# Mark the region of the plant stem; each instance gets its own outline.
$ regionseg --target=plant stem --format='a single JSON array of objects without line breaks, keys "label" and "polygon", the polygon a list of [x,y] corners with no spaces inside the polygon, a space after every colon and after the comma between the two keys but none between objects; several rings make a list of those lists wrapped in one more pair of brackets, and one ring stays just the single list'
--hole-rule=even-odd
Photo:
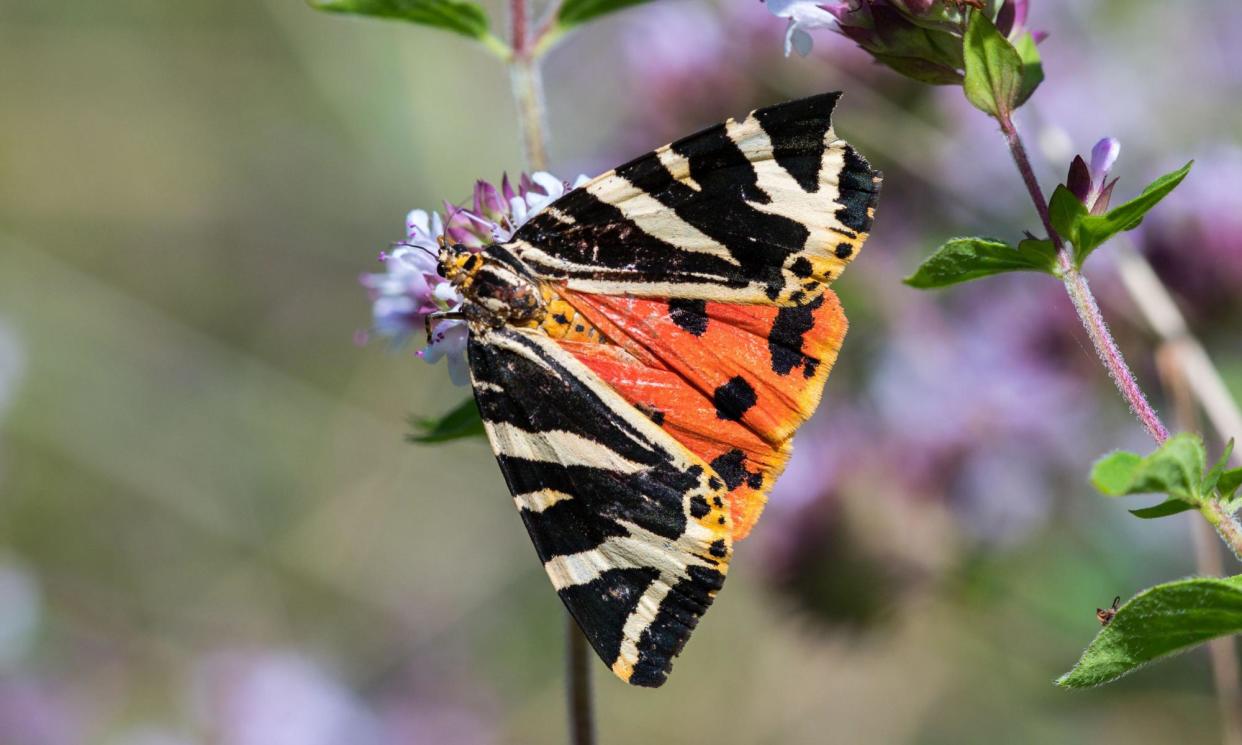
[{"label": "plant stem", "polygon": [[[510,0],[511,44],[512,52],[508,59],[512,93],[517,110],[528,170],[547,170],[547,159],[544,93],[539,58],[541,50],[532,48],[528,32],[528,10],[525,0]],[[566,614],[566,689],[570,744],[575,745],[595,745],[595,734],[591,677],[591,652],[586,638],[571,615]],[[547,28],[539,30],[537,37],[545,34]]]},{"label": "plant stem", "polygon": [[[1157,444],[1162,444],[1169,438],[1169,432],[1147,399],[1111,335],[1085,278],[1074,262],[1062,238],[1052,225],[1047,202],[1032,168],[1022,140],[1009,115],[996,117],[1008,142],[1011,153],[1047,233],[1056,250],[1066,290],[1098,355],[1123,398]],[[1201,507],[1201,512],[1237,557],[1242,561],[1242,527],[1219,503],[1209,500]]]},{"label": "plant stem", "polygon": [[574,745],[593,745],[595,740],[591,677],[591,652],[586,638],[573,618],[567,614],[567,676],[569,683],[567,687],[567,703],[570,725],[570,742]]},{"label": "plant stem", "polygon": [[1097,353],[1121,394],[1137,417],[1157,443],[1162,443],[1170,437],[1168,431],[1147,399],[1111,335],[1085,278],[1075,264],[1062,238],[1052,225],[1047,202],[1029,161],[1023,142],[1009,115],[1001,115],[998,120],[1008,142],[1011,153],[1050,240],[1056,250],[1066,290]]},{"label": "plant stem", "polygon": [[545,110],[542,73],[537,56],[533,54],[528,35],[528,10],[525,0],[511,0],[510,11],[512,52],[508,62],[512,92],[518,115],[528,167],[533,170],[546,170],[547,164]]},{"label": "plant stem", "polygon": [[544,115],[545,110],[542,77],[538,60],[516,55],[509,63],[512,91],[521,126],[524,148],[528,167],[534,170],[545,170],[547,166],[547,157]]}]

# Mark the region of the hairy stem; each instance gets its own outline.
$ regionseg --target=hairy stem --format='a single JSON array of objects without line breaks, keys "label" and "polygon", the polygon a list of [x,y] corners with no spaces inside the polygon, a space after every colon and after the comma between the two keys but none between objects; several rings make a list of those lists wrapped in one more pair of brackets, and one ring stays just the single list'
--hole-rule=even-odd
[{"label": "hairy stem", "polygon": [[591,678],[591,651],[586,638],[572,617],[567,615],[567,676],[569,683],[567,690],[567,703],[570,725],[570,741],[572,745],[593,745],[595,741]]},{"label": "hairy stem", "polygon": [[1085,278],[1078,269],[1068,251],[1062,238],[1052,226],[1047,202],[1032,168],[1022,140],[1009,116],[1003,115],[997,118],[1008,142],[1011,153],[1050,240],[1056,250],[1064,284],[1082,323],[1102,363],[1108,371],[1122,397],[1156,442],[1161,443],[1168,439],[1168,431],[1150,404],[1116,344],[1101,314]]},{"label": "hairy stem", "polygon": [[[1123,398],[1157,444],[1162,444],[1169,438],[1169,432],[1147,399],[1111,335],[1085,278],[1075,264],[1062,238],[1052,225],[1047,202],[1036,178],[1022,140],[1009,115],[996,117],[1008,142],[1011,153],[1047,233],[1056,250],[1066,290],[1099,357]],[[1242,526],[1216,501],[1207,501],[1200,510],[1237,557],[1242,561]]]}]

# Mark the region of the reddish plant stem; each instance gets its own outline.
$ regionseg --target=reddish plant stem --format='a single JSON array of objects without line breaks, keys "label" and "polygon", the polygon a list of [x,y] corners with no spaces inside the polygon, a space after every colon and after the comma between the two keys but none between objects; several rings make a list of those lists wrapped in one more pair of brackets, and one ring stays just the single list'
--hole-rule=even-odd
[{"label": "reddish plant stem", "polygon": [[1023,143],[1010,117],[1006,114],[997,117],[1015,162],[1047,233],[1056,251],[1066,290],[1099,357],[1128,406],[1157,443],[1161,444],[1169,438],[1169,432],[1147,399],[1111,335],[1085,278],[1075,264],[1062,238],[1052,225],[1047,202],[1032,168]]}]

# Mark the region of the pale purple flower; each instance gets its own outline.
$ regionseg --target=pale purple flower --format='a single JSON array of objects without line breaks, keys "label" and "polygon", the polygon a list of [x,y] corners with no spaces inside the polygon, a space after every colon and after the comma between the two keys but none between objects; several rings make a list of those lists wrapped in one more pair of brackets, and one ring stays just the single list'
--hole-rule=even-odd
[{"label": "pale purple flower", "polygon": [[818,3],[811,0],[765,0],[769,10],[774,15],[788,20],[784,49],[786,57],[793,51],[804,57],[812,50],[813,41],[809,31],[835,27],[838,17],[833,13],[845,10],[849,4],[844,2],[826,3]]},{"label": "pale purple flower", "polygon": [[[477,251],[489,244],[509,240],[518,228],[565,193],[567,184],[547,172],[537,172],[529,176],[522,174],[515,189],[506,175],[499,188],[483,181],[476,182],[471,207],[462,209],[446,202],[443,215],[416,209],[407,214],[405,240],[380,255],[386,271],[361,275],[360,283],[367,289],[372,301],[372,333],[389,339],[398,347],[425,334],[428,318],[437,313],[451,313],[459,308],[463,299],[455,287],[437,273],[438,255],[442,243],[463,245]],[[451,380],[457,385],[466,385],[469,379],[465,353],[467,330],[463,320],[434,320],[431,342],[415,354],[431,364],[445,358]],[[573,186],[584,184],[587,178],[581,175]]]},{"label": "pale purple flower", "polygon": [[1116,178],[1109,182],[1108,177],[1119,155],[1120,149],[1119,140],[1108,137],[1099,140],[1092,150],[1091,163],[1089,167],[1081,156],[1076,156],[1071,164],[1066,183],[1067,188],[1078,198],[1091,214],[1096,215],[1103,214],[1108,208]]}]

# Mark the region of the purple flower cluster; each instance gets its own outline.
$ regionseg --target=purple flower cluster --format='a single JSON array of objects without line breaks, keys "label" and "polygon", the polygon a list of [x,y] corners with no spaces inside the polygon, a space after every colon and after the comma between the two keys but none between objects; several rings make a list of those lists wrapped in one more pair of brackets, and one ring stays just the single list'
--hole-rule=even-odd
[{"label": "purple flower cluster", "polygon": [[[462,245],[477,251],[489,244],[508,240],[526,221],[564,194],[568,187],[566,183],[545,171],[519,177],[516,188],[505,175],[499,188],[480,179],[475,186],[472,205],[467,209],[445,202],[443,214],[415,209],[406,218],[406,239],[380,255],[386,271],[361,275],[360,282],[368,291],[372,303],[373,333],[388,338],[398,347],[425,333],[427,320],[432,314],[456,310],[462,301],[461,293],[437,272],[439,251],[443,245]],[[444,358],[454,385],[466,385],[469,378],[464,352],[467,333],[465,322],[458,320],[443,320],[435,324],[430,343],[415,354],[433,364]],[[575,186],[584,182],[586,177],[580,177]]]}]

